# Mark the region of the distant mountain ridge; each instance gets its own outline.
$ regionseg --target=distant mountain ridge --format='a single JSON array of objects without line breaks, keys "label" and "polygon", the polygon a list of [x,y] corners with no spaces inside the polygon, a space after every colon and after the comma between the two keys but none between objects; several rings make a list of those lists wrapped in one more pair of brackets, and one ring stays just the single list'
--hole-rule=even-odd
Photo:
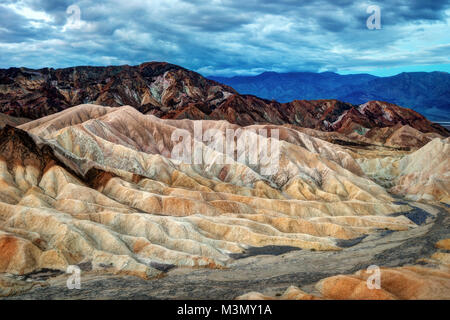
[{"label": "distant mountain ridge", "polygon": [[[336,131],[341,133],[364,132],[373,128],[392,127],[398,124],[407,125],[424,133],[436,133],[446,137],[450,135],[446,129],[430,121],[417,112],[382,101],[364,101],[364,104],[357,105],[333,99],[307,100],[297,100],[287,103],[264,99],[251,95],[241,95],[231,87],[205,78],[199,74],[181,67],[163,62],[149,62],[136,66],[121,66],[95,67],[83,66],[60,69],[45,68],[37,70],[25,68],[0,69],[0,112],[10,116],[32,119],[38,119],[81,104],[92,104],[115,107],[130,105],[144,114],[149,114],[165,119],[222,120],[242,126],[258,124],[292,125],[325,131]],[[328,73],[321,76],[337,81],[328,81],[327,91],[333,92],[340,83],[336,74]],[[343,77],[348,85],[373,77],[368,75]],[[303,79],[305,88],[313,81]],[[263,77],[272,78],[274,74],[264,74]]]},{"label": "distant mountain ridge", "polygon": [[361,74],[341,75],[331,72],[318,73],[306,72],[280,73],[272,72],[265,72],[256,76],[237,76],[229,78],[211,76],[210,79],[223,83],[232,87],[241,94],[251,94],[266,99],[287,102],[300,99],[310,100],[323,99],[335,99],[357,105],[373,100],[389,101],[400,106],[413,109],[434,121],[450,121],[450,74],[445,72],[423,72],[403,73],[389,77],[379,77],[367,74]]}]

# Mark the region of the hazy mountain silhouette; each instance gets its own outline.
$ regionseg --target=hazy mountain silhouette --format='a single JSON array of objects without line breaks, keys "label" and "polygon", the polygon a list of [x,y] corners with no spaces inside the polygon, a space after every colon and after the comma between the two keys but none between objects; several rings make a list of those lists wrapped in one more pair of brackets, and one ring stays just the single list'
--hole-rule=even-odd
[{"label": "hazy mountain silhouette", "polygon": [[214,77],[209,78],[231,86],[241,94],[251,94],[263,98],[286,102],[301,99],[311,100],[318,99],[336,99],[354,104],[360,104],[373,100],[388,101],[404,107],[411,108],[435,121],[450,121],[450,74],[445,72],[434,72],[428,73],[424,72],[404,73],[389,77],[378,77],[367,74],[341,75],[330,72],[318,73],[304,72],[286,73],[266,72],[256,76]]}]

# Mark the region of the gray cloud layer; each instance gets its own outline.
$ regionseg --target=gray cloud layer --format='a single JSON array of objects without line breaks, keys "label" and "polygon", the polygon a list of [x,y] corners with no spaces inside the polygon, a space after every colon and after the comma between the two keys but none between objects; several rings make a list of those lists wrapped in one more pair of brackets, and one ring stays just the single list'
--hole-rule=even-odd
[{"label": "gray cloud layer", "polygon": [[[145,61],[168,61],[207,74],[225,75],[258,73],[264,70],[283,71],[322,71],[326,70],[346,72],[416,65],[450,65],[450,1],[435,0],[431,1],[406,0],[376,1],[321,0],[317,1],[285,0],[272,1],[264,0],[109,0],[105,1],[71,0],[5,0],[0,5],[0,67],[20,66],[37,67],[51,66],[58,67],[81,65],[138,64]],[[369,15],[366,10],[370,4],[380,5],[382,30],[368,30],[365,23]],[[77,5],[81,10],[81,21],[74,25],[70,25],[71,17],[65,11],[71,5]]]}]

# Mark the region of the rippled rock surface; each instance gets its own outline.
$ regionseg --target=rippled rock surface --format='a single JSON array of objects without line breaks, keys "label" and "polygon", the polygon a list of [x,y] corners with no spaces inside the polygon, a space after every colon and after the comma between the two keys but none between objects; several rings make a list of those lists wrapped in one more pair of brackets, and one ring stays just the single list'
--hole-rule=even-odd
[{"label": "rippled rock surface", "polygon": [[[136,276],[143,279],[155,279],[180,268],[201,268],[209,270],[229,270],[238,260],[266,254],[276,256],[305,251],[339,253],[357,245],[368,236],[386,232],[413,232],[420,225],[407,216],[418,208],[400,199],[449,204],[449,181],[448,138],[436,137],[422,147],[416,145],[413,151],[398,147],[386,146],[369,138],[306,129],[288,125],[260,124],[241,126],[222,120],[185,120],[163,119],[141,113],[133,107],[106,107],[95,105],[81,105],[14,127],[7,125],[0,132],[0,273],[9,276],[0,283],[5,283],[3,292],[19,293],[34,286],[21,283],[18,277],[48,270],[64,272],[69,265],[84,266],[87,271],[102,275]],[[274,172],[266,173],[267,164],[251,162],[249,156],[242,161],[231,158],[224,162],[228,155],[204,139],[191,141],[199,149],[203,162],[199,164],[193,160],[185,162],[175,159],[172,152],[177,143],[173,138],[174,133],[181,131],[193,137],[200,124],[202,135],[213,131],[215,136],[225,138],[227,130],[235,132],[238,138],[244,134],[257,135],[263,145],[277,143],[279,147],[279,161]],[[247,144],[241,152],[262,152],[261,147]],[[279,134],[261,136],[261,129]]]}]

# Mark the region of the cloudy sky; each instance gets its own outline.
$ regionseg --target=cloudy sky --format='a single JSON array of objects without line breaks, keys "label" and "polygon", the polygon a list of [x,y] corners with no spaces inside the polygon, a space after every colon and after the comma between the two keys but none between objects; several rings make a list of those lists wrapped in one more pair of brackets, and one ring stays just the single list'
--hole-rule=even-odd
[{"label": "cloudy sky", "polygon": [[[105,1],[71,0],[2,0],[0,4],[0,68],[17,67],[65,67],[77,65],[113,65],[128,64],[133,65],[148,61],[166,61],[195,70],[205,75],[257,74],[266,71],[288,72],[293,71],[333,71],[344,74],[366,72],[378,75],[391,75],[406,71],[450,71],[450,0],[394,0],[360,1],[338,0],[275,0],[109,0]],[[372,15],[366,11],[370,5],[378,5],[381,11],[381,29],[368,30],[366,21]]]}]

